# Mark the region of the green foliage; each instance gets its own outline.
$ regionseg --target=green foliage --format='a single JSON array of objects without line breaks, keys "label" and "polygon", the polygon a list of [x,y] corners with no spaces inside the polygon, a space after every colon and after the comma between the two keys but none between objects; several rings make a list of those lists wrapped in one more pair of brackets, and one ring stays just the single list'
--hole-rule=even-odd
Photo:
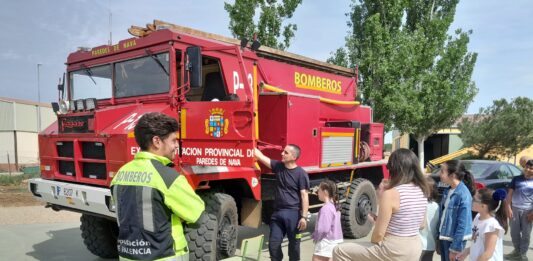
[{"label": "green foliage", "polygon": [[27,180],[27,179],[39,177],[41,175],[38,173],[32,173],[28,174],[19,174],[15,175],[3,174],[0,175],[0,185],[4,185],[2,186],[9,185],[19,185],[23,180]]},{"label": "green foliage", "polygon": [[467,46],[471,32],[464,32],[458,28],[452,36],[447,34],[454,17],[458,0],[353,0],[348,24],[352,32],[347,37],[346,48],[348,52],[347,62],[341,51],[336,51],[330,61],[339,64],[346,61],[350,67],[359,65],[359,81],[358,85],[363,96],[363,102],[373,107],[375,121],[384,123],[388,131],[393,127],[404,133],[411,133],[420,144],[430,135],[440,129],[448,127],[465,112],[477,91],[471,78],[477,55],[468,51]]},{"label": "green foliage", "polygon": [[349,66],[348,55],[347,51],[343,48],[338,48],[336,51],[331,53],[332,56],[326,60],[328,61],[326,62],[333,64],[345,67],[347,67]]},{"label": "green foliage", "polygon": [[[279,49],[284,50],[290,46],[290,41],[294,36],[298,25],[289,23],[283,26],[283,21],[291,18],[297,7],[301,4],[302,0],[235,0],[234,5],[225,2],[224,9],[228,12],[230,19],[229,28],[235,38],[245,38],[250,39],[256,31],[258,34],[258,38],[263,45]],[[254,19],[257,9],[261,10],[258,19]]]},{"label": "green foliage", "polygon": [[495,100],[492,106],[485,108],[481,108],[478,114],[474,115],[471,119],[463,119],[459,126],[461,133],[460,137],[463,141],[465,146],[470,146],[474,148],[478,151],[478,157],[484,158],[489,153],[511,157],[515,155],[533,144],[533,100],[525,97],[519,97],[508,103],[506,99]]}]

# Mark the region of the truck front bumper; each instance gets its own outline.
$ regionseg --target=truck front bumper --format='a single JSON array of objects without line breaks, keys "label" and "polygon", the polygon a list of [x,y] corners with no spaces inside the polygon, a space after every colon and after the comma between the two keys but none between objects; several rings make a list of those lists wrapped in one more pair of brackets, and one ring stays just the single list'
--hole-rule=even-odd
[{"label": "truck front bumper", "polygon": [[112,218],[116,218],[115,207],[111,196],[111,192],[109,188],[95,187],[51,180],[47,180],[39,178],[29,179],[28,186],[29,190],[33,195],[36,198],[52,206],[53,209],[68,209],[74,211],[100,215]]}]

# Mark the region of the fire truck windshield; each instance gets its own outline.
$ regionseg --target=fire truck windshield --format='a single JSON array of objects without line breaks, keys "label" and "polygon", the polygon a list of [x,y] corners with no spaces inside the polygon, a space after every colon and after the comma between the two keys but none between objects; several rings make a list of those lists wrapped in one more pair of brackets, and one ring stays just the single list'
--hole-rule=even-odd
[{"label": "fire truck windshield", "polygon": [[73,100],[89,98],[106,99],[111,97],[112,93],[112,74],[111,65],[105,65],[89,68],[84,68],[70,73],[70,95]]},{"label": "fire truck windshield", "polygon": [[118,63],[115,64],[115,97],[118,98],[152,94],[165,93],[169,91],[170,84],[169,81],[169,53],[162,53],[160,54],[147,56]]},{"label": "fire truck windshield", "polygon": [[169,53],[161,53],[159,54],[152,54],[143,57],[101,66],[91,67],[86,67],[82,66],[82,69],[70,72],[70,87],[71,99],[75,100],[88,98],[105,99],[111,98],[113,94],[113,70],[115,91],[114,96],[118,98],[164,93],[168,92],[170,87],[169,74]]}]

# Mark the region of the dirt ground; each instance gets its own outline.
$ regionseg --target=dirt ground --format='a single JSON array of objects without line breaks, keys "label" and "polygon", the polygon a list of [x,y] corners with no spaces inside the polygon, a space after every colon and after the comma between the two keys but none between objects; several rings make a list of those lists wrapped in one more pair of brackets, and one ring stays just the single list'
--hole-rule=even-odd
[{"label": "dirt ground", "polygon": [[28,190],[28,186],[27,181],[23,181],[20,185],[0,186],[0,207],[10,207],[33,206],[40,206],[45,204],[33,198],[32,194]]}]

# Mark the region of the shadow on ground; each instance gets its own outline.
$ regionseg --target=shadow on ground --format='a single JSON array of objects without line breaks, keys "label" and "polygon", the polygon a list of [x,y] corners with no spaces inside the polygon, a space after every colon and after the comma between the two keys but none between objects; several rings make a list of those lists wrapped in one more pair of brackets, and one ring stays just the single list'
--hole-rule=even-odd
[{"label": "shadow on ground", "polygon": [[26,253],[27,256],[30,256],[38,260],[62,261],[67,260],[89,260],[94,261],[115,260],[119,259],[101,259],[92,254],[86,249],[81,236],[81,232],[79,228],[72,228],[68,229],[58,230],[46,232],[49,239],[33,245],[33,251]]},{"label": "shadow on ground", "polygon": [[[46,232],[46,239],[32,246],[32,251],[25,253],[26,256],[32,257],[38,260],[62,261],[67,260],[85,260],[96,261],[119,260],[117,259],[103,259],[96,256],[86,249],[86,248],[81,237],[81,232],[78,227],[58,230],[54,230]],[[237,253],[240,251],[241,245],[243,239],[255,237],[259,235],[264,235],[265,237],[262,254],[268,256],[269,225],[263,225],[257,229],[243,227],[239,227],[237,246]],[[307,231],[303,233],[302,242],[312,240],[309,233],[314,227],[314,219],[309,223]],[[285,239],[282,245],[285,247],[289,242]]]}]

